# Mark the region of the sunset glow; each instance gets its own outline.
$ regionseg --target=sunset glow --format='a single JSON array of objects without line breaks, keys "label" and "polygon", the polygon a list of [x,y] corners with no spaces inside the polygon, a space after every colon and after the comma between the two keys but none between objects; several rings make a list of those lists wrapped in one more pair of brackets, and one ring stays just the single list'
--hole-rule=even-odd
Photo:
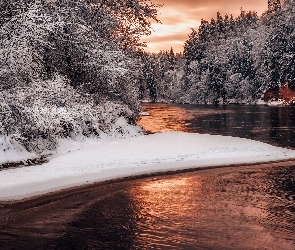
[{"label": "sunset glow", "polygon": [[234,17],[238,16],[241,8],[247,11],[256,11],[260,16],[267,8],[267,0],[251,0],[247,1],[243,0],[238,0],[234,1],[230,0],[223,0],[219,1],[209,0],[205,1],[205,0],[196,1],[186,0],[181,1],[177,0],[158,0],[154,3],[165,5],[159,10],[159,14],[158,16],[162,24],[153,22],[152,27],[154,31],[150,36],[142,38],[142,41],[147,42],[147,46],[146,51],[157,53],[162,50],[169,50],[172,46],[175,52],[182,52],[184,43],[190,33],[192,28],[197,29],[202,18],[209,20],[216,17],[216,13],[219,12],[224,16],[226,14],[233,14]]}]

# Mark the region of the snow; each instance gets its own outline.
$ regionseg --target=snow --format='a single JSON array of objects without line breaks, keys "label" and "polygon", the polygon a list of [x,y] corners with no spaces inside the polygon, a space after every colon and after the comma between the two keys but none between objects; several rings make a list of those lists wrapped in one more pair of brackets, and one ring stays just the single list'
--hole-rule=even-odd
[{"label": "snow", "polygon": [[0,165],[2,164],[14,162],[25,161],[29,159],[36,158],[36,154],[32,153],[30,153],[21,145],[16,141],[10,137],[9,136],[5,136],[5,137],[0,135]]},{"label": "snow", "polygon": [[140,112],[139,115],[142,116],[150,116],[150,113],[146,112],[142,111],[144,112]]},{"label": "snow", "polygon": [[284,101],[280,99],[276,101],[270,101],[266,103],[270,106],[279,106],[284,105]]},{"label": "snow", "polygon": [[246,139],[213,135],[178,132],[168,132],[125,138],[106,138],[102,139],[82,138],[76,141],[64,139],[59,142],[59,146],[48,162],[41,165],[30,166],[0,171],[0,200],[16,200],[31,197],[67,188],[111,179],[156,172],[193,168],[237,164],[285,160],[295,158],[295,151],[276,147],[260,142]]}]

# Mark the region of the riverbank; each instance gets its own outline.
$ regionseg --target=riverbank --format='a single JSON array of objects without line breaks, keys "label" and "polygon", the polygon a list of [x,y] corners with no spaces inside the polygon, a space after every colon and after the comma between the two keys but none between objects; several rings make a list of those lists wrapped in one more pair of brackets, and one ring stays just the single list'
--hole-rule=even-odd
[{"label": "riverbank", "polygon": [[[131,175],[119,178],[114,178],[107,180],[94,182],[92,183],[87,182],[80,185],[62,189],[55,191],[33,196],[29,196],[22,199],[16,199],[0,200],[0,208],[7,207],[12,207],[17,206],[21,211],[21,207],[38,207],[55,201],[84,193],[91,192],[94,190],[102,188],[102,187],[106,189],[110,188],[109,192],[112,192],[112,186],[120,185],[120,183],[124,183],[143,180],[152,178],[157,179],[165,178],[171,176],[184,174],[189,173],[197,173],[205,177],[209,175],[217,175],[221,174],[225,172],[229,173],[231,172],[233,173],[250,169],[260,170],[273,168],[278,167],[295,167],[295,158],[293,159],[255,163],[233,164],[216,166],[198,167],[194,167],[182,169],[167,171],[161,171],[148,173],[137,175]],[[1,219],[0,222],[1,225]]]},{"label": "riverbank", "polygon": [[295,150],[276,147],[260,142],[235,137],[177,132],[168,132],[122,139],[114,139],[102,140],[86,139],[80,142],[68,141],[62,141],[55,155],[44,164],[0,171],[0,201],[11,201],[20,200],[78,186],[115,179],[154,173],[190,169],[237,164],[249,164],[276,161],[282,161],[295,158]]}]

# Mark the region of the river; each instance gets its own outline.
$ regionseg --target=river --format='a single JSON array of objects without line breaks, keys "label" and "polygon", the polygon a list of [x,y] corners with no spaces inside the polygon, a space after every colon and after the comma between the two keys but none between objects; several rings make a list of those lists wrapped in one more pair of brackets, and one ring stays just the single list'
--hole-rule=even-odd
[{"label": "river", "polygon": [[256,140],[268,143],[273,145],[290,148],[295,148],[295,110],[294,106],[278,106],[256,105],[227,105],[223,106],[205,105],[182,105],[160,104],[145,104],[142,109],[151,116],[143,116],[139,122],[145,129],[153,133],[157,132],[172,131],[180,131],[198,133],[216,134],[229,136],[233,136]]},{"label": "river", "polygon": [[[16,203],[0,203],[0,249],[144,249],[295,249],[295,162],[285,162],[243,166],[233,166],[163,175],[129,179],[87,186]],[[151,115],[143,116],[139,123],[151,132],[168,131],[172,130],[238,136],[258,140],[285,147],[294,148],[294,135],[295,115],[294,108],[286,107],[251,106],[208,106],[186,105],[144,104],[143,109]]]}]

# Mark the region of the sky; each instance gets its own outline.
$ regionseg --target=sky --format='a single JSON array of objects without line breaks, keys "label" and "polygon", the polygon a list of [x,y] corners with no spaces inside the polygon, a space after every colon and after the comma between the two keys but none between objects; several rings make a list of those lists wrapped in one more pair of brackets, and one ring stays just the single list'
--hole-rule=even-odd
[{"label": "sky", "polygon": [[220,12],[223,17],[226,14],[230,15],[231,13],[236,18],[239,14],[241,9],[248,11],[256,11],[260,16],[267,8],[267,0],[154,0],[153,3],[158,4],[163,4],[164,6],[160,8],[158,17],[162,24],[157,23],[153,23],[152,27],[154,31],[150,36],[142,38],[142,41],[147,42],[148,47],[144,50],[157,53],[162,50],[168,50],[172,47],[175,52],[183,52],[183,45],[188,36],[191,32],[191,28],[197,29],[200,24],[201,19],[211,20],[211,18],[216,18],[216,13]]}]

